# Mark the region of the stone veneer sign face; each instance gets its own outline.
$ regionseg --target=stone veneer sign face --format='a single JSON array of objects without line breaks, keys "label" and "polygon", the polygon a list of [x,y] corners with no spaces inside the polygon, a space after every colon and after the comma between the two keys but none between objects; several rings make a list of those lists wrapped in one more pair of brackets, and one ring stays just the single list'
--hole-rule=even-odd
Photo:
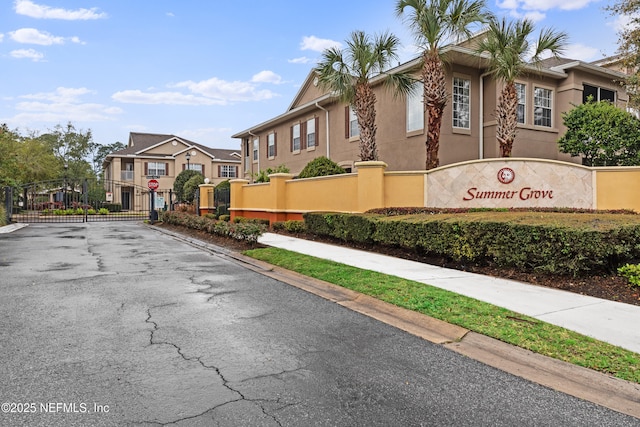
[{"label": "stone veneer sign face", "polygon": [[438,169],[427,174],[425,201],[427,207],[459,208],[464,207],[551,207],[594,208],[593,173],[591,169],[567,163],[539,160],[498,159],[500,160],[475,161]]}]

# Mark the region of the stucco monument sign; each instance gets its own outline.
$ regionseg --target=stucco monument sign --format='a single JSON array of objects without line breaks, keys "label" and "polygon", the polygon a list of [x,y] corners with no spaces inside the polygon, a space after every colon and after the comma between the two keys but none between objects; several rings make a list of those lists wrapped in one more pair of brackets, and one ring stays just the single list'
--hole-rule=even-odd
[{"label": "stucco monument sign", "polygon": [[594,208],[594,180],[593,171],[589,168],[568,163],[536,159],[490,159],[490,160],[466,162],[440,168],[427,174],[425,201],[427,207],[447,207],[454,208],[467,207],[508,208],[555,207]]}]

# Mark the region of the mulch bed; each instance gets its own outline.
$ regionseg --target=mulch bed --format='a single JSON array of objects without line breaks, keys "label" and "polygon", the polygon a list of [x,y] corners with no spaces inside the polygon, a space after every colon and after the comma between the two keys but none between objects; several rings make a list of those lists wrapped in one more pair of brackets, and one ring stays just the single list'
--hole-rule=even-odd
[{"label": "mulch bed", "polygon": [[[440,258],[429,257],[415,252],[400,248],[380,245],[350,244],[334,239],[299,234],[293,237],[352,247],[358,249],[445,267],[496,277],[504,278],[595,297],[635,305],[640,305],[640,288],[629,286],[626,279],[615,274],[578,277],[530,273],[496,267],[469,265]],[[156,225],[165,228],[238,252],[252,248],[263,247],[259,244],[253,244],[182,227],[160,223]]]}]

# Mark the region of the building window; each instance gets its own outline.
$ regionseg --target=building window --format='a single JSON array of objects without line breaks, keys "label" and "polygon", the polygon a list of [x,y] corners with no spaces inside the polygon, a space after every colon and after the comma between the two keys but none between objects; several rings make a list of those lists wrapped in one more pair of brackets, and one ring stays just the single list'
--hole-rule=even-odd
[{"label": "building window", "polygon": [[204,165],[200,164],[189,163],[189,167],[188,165],[189,170],[193,170],[202,173],[200,174],[204,174]]},{"label": "building window", "polygon": [[536,87],[534,90],[534,125],[540,126],[551,127],[552,125],[551,115],[552,111],[552,90]]},{"label": "building window", "polygon": [[471,80],[455,77],[453,81],[453,127],[459,128],[470,129],[470,90]]},{"label": "building window", "polygon": [[307,148],[315,147],[316,145],[316,128],[315,130],[316,119],[314,118],[309,120],[306,123],[306,144]]},{"label": "building window", "polygon": [[155,176],[166,176],[167,174],[166,167],[166,163],[164,162],[148,162],[147,167],[147,171],[146,175]]},{"label": "building window", "polygon": [[615,91],[599,87],[583,84],[583,97],[582,102],[585,103],[587,102],[589,96],[592,96],[594,101],[609,101],[615,104]]},{"label": "building window", "polygon": [[357,137],[360,135],[360,131],[357,119],[357,116],[354,109],[350,106],[349,109],[348,127],[349,131],[349,138]]},{"label": "building window", "polygon": [[412,92],[407,96],[406,105],[406,131],[409,132],[423,130],[424,128],[424,112],[423,97],[424,91],[422,82],[414,82]]},{"label": "building window", "polygon": [[251,146],[250,141],[249,139],[245,139],[245,146],[244,144],[245,152],[245,162],[244,160],[245,171],[249,171],[250,170]]},{"label": "building window", "polygon": [[267,145],[268,157],[273,159],[276,155],[276,136],[275,132],[274,132],[267,135]]},{"label": "building window", "polygon": [[236,178],[236,166],[228,165],[221,165],[220,168],[220,177],[227,178]]},{"label": "building window", "polygon": [[296,151],[300,151],[301,147],[301,141],[300,134],[301,136],[300,127],[301,127],[299,123],[291,127],[291,151],[296,152]]},{"label": "building window", "polygon": [[525,117],[526,95],[526,84],[516,83],[515,85],[518,102],[517,105],[517,123],[525,124]]},{"label": "building window", "polygon": [[253,160],[254,162],[258,161],[259,147],[259,139],[257,136],[253,141]]}]

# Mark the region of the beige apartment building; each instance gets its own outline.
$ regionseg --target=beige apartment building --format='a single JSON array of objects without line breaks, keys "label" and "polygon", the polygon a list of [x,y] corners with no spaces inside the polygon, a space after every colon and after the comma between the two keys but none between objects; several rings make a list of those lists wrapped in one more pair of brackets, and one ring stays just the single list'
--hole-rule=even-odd
[{"label": "beige apartment building", "polygon": [[[359,154],[358,124],[352,110],[331,94],[320,91],[315,74],[312,70],[287,110],[283,114],[236,133],[233,137],[241,140],[242,164],[240,177],[251,180],[258,171],[285,165],[295,176],[312,158],[326,156],[351,172]],[[610,100],[621,108],[626,108],[628,96],[618,82],[626,76],[607,61],[589,63],[567,59],[545,60],[539,68],[531,67],[528,74],[517,82],[519,97],[517,134],[512,153],[513,157],[538,158],[581,163],[583,159],[571,157],[559,151],[557,142],[566,130],[562,121],[562,113],[584,102],[589,94],[597,100]],[[495,110],[503,84],[487,74],[488,57],[474,52],[471,41],[446,47],[448,92],[451,96],[445,110],[441,131],[439,157],[441,166],[463,161],[500,157],[499,144],[495,138],[496,130]],[[377,145],[380,159],[387,164],[390,171],[424,170],[426,157],[425,145],[427,120],[422,101],[422,82],[417,82],[417,96],[397,98],[381,84],[382,78],[372,79],[376,98]],[[388,71],[414,71],[419,76],[420,57]]]},{"label": "beige apartment building", "polygon": [[103,163],[104,176],[107,181],[117,182],[117,187],[111,191],[112,203],[122,203],[124,210],[133,209],[136,202],[136,194],[146,189],[150,179],[155,179],[160,183],[156,194],[168,202],[175,178],[181,171],[188,169],[200,171],[213,185],[223,181],[238,178],[240,171],[241,158],[238,150],[218,149],[208,147],[174,135],[131,132],[129,136],[127,148],[108,154]]}]

